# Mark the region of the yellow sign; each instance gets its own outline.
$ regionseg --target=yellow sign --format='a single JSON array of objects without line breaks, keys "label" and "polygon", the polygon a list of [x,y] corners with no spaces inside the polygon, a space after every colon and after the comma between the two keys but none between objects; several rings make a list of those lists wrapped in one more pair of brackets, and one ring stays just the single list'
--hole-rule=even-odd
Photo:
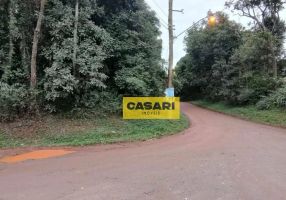
[{"label": "yellow sign", "polygon": [[123,100],[123,119],[180,119],[180,98],[176,97],[124,97]]}]

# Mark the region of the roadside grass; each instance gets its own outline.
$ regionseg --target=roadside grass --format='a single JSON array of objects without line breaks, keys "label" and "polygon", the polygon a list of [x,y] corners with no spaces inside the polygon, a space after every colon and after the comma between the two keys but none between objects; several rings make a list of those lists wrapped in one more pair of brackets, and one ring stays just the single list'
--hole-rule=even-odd
[{"label": "roadside grass", "polygon": [[182,114],[180,120],[124,120],[117,116],[108,117],[93,119],[65,119],[57,117],[49,117],[39,120],[35,120],[24,122],[20,122],[9,124],[0,124],[0,148],[10,148],[32,146],[42,146],[46,147],[59,146],[81,146],[99,144],[105,144],[125,142],[142,141],[174,134],[180,132],[189,127],[189,121],[186,116]]},{"label": "roadside grass", "polygon": [[212,102],[204,100],[200,100],[196,101],[192,101],[193,104],[196,105],[216,111],[231,115],[256,122],[275,126],[286,127],[286,110],[277,109],[265,110],[258,110],[254,105],[250,106],[232,106],[221,102],[217,103]]}]

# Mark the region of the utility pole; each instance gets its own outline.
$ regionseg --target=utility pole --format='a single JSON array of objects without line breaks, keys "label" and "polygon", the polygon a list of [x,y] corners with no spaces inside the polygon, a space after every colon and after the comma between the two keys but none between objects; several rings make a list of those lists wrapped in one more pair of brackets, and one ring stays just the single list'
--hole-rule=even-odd
[{"label": "utility pole", "polygon": [[169,0],[169,15],[168,20],[169,38],[169,58],[168,75],[168,88],[172,88],[173,86],[172,82],[173,74],[173,42],[174,38],[173,33],[173,0]]}]

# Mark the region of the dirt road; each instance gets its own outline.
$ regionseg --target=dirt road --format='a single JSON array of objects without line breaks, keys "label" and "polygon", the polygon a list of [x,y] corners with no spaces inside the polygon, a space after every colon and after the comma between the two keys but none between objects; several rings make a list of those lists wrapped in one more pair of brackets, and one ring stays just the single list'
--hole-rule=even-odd
[{"label": "dirt road", "polygon": [[34,161],[30,161],[9,165],[0,164],[0,200],[139,200],[143,199],[152,200],[286,200],[286,129],[275,128],[245,121],[192,106],[188,104],[182,104],[182,110],[191,118],[192,126],[185,133],[157,140],[140,143],[91,147],[77,150],[77,152],[61,157]]}]

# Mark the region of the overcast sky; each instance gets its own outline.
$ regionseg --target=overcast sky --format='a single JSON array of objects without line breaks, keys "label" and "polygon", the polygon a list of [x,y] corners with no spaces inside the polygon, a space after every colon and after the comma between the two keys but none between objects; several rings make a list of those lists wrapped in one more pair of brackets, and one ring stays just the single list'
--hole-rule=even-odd
[{"label": "overcast sky", "polygon": [[[174,0],[174,9],[181,10],[179,9],[184,9],[184,14],[174,12],[174,20],[175,30],[174,34],[177,35],[202,18],[206,16],[208,11],[210,10],[213,12],[220,11],[224,11],[229,14],[230,18],[234,20],[247,26],[249,20],[246,18],[240,17],[231,13],[227,10],[224,9],[225,0]],[[149,4],[152,9],[156,11],[157,15],[161,22],[161,28],[163,43],[163,51],[162,55],[164,59],[168,60],[168,32],[167,28],[168,16],[167,17],[168,11],[168,0],[144,0]],[[174,64],[178,62],[185,54],[184,35],[174,41]],[[286,19],[286,11],[283,11],[281,18]]]}]

